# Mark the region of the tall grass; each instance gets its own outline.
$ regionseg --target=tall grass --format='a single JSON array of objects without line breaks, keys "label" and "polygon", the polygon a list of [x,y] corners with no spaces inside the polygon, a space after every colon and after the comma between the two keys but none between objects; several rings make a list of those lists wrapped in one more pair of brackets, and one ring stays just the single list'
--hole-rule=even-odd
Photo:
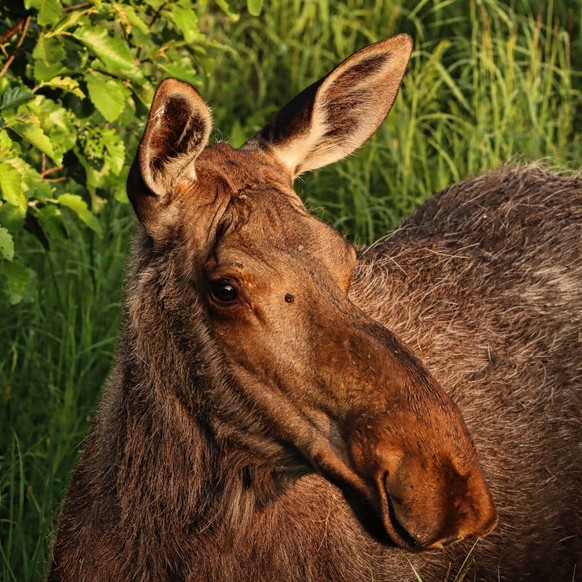
[{"label": "tall grass", "polygon": [[[535,10],[535,3],[521,15],[496,0],[398,2],[350,0],[334,4],[324,0],[287,0],[268,10],[263,21],[245,20],[231,38],[233,51],[224,55],[215,75],[208,80],[206,94],[221,96],[212,103],[217,124],[235,147],[244,143],[287,99],[328,72],[341,58],[374,41],[402,31],[412,34],[417,44],[400,94],[386,123],[363,150],[342,163],[304,177],[297,187],[312,208],[325,207],[331,220],[359,242],[367,242],[381,235],[432,193],[465,176],[472,175],[518,157],[524,161],[545,158],[562,165],[579,166],[581,137],[575,130],[575,107],[581,97],[572,87],[572,45],[567,28],[568,11],[557,11],[551,1],[544,12]],[[234,71],[240,82],[232,87],[228,80]]]},{"label": "tall grass", "polygon": [[75,219],[71,216],[69,242],[47,252],[31,240],[28,252],[37,256],[39,275],[39,300],[16,307],[0,306],[1,331],[0,344],[4,357],[0,358],[0,518],[0,580],[22,581],[40,579],[56,511],[61,501],[77,457],[78,447],[86,433],[99,388],[107,374],[114,351],[119,319],[122,271],[127,250],[128,232],[133,221],[126,206],[106,208],[101,216],[106,234],[102,240],[78,229]]},{"label": "tall grass", "polygon": [[[213,107],[217,137],[239,147],[288,99],[360,47],[400,31],[409,32],[417,43],[403,87],[390,117],[367,146],[347,160],[302,178],[296,188],[312,208],[360,243],[384,234],[432,193],[453,182],[510,160],[546,159],[558,167],[582,167],[580,95],[580,71],[572,71],[572,63],[582,62],[582,45],[579,26],[582,14],[579,2],[545,3],[524,0],[507,3],[490,0],[397,2],[393,0],[284,0],[266,4],[261,19],[242,18],[228,37],[230,50],[218,56],[216,72],[200,89]],[[18,307],[0,306],[0,579],[24,581],[40,579],[55,518],[114,352],[119,317],[123,266],[128,250],[132,218],[128,206],[111,204],[102,210],[103,240],[79,229],[71,217],[68,243],[46,251],[31,240],[26,244],[39,269],[38,295]],[[204,23],[210,36],[225,41],[225,32],[218,17]]]}]

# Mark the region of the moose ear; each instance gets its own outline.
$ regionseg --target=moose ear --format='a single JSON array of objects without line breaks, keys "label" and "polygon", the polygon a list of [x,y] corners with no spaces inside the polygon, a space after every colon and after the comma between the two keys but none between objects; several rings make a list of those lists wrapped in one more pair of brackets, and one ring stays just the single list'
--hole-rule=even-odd
[{"label": "moose ear", "polygon": [[210,111],[198,92],[189,84],[169,77],[161,83],[155,94],[144,134],[128,178],[128,194],[139,218],[144,224],[150,221],[161,199],[170,195],[178,181],[184,178],[195,179],[194,162],[207,143],[212,125]]},{"label": "moose ear", "polygon": [[267,149],[288,168],[294,178],[303,172],[321,167],[341,159],[353,152],[368,140],[388,114],[395,99],[412,50],[412,40],[408,35],[400,34],[367,47],[354,54],[338,66],[328,75],[306,89],[292,100],[254,137],[243,147],[251,149]]}]

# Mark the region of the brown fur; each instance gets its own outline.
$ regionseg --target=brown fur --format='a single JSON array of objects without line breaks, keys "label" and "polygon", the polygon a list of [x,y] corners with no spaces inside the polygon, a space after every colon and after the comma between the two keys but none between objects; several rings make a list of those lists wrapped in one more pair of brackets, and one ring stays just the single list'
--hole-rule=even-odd
[{"label": "brown fur", "polygon": [[[508,580],[573,580],[582,549],[581,383],[582,275],[582,180],[548,173],[538,166],[508,168],[452,186],[426,203],[391,236],[361,252],[351,292],[352,299],[411,346],[459,406],[475,442],[499,512],[497,530],[478,543],[471,557],[478,578]],[[471,543],[455,549],[454,554],[467,550]]]},{"label": "brown fur", "polygon": [[[537,168],[509,169],[461,183],[434,197],[387,239],[356,253],[334,230],[308,215],[290,185],[299,168],[313,167],[348,153],[333,107],[345,115],[345,79],[360,108],[371,102],[375,127],[386,114],[397,92],[380,105],[378,82],[366,83],[367,75],[388,75],[390,88],[400,81],[411,44],[401,35],[354,54],[238,152],[221,143],[202,149],[209,131],[209,114],[196,91],[171,79],[159,89],[127,190],[143,225],[128,274],[126,310],[117,362],[65,502],[54,544],[49,580],[415,580],[414,567],[426,581],[454,578],[462,569],[478,580],[569,579],[574,573],[580,516],[580,355],[582,185],[579,180],[551,175]],[[470,552],[474,539],[418,554],[397,547],[420,550],[487,533],[494,527],[496,514],[482,473],[486,474],[500,517],[499,525]],[[221,302],[214,291],[225,281],[238,290],[235,302]],[[353,150],[374,131],[366,120]],[[314,129],[322,115],[333,132]]]}]

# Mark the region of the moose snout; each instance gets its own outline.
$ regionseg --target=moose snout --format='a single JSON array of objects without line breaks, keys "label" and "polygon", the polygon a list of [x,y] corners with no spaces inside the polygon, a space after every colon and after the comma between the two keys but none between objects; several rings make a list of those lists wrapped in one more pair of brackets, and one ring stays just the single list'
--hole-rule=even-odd
[{"label": "moose snout", "polygon": [[490,494],[483,478],[480,474],[461,475],[451,466],[442,469],[438,476],[424,467],[424,475],[417,473],[411,465],[423,465],[413,462],[391,474],[387,472],[379,484],[383,490],[380,496],[385,506],[383,512],[386,529],[396,543],[414,551],[441,548],[468,537],[485,535],[493,529],[497,520],[497,513]]},{"label": "moose snout", "polygon": [[458,409],[437,384],[429,379],[422,396],[409,394],[399,400],[393,398],[391,407],[351,419],[348,440],[352,465],[358,475],[366,481],[373,483],[380,517],[385,531],[394,544],[412,551],[440,548],[468,537],[485,535],[493,529],[497,520],[497,513],[478,460],[477,453]]},{"label": "moose snout", "polygon": [[[362,389],[347,393],[347,401],[351,396],[355,404],[341,422],[351,470],[356,474],[368,498],[376,508],[386,534],[395,544],[413,551],[442,547],[467,537],[484,535],[493,529],[497,519],[496,510],[479,463],[477,452],[458,408],[438,383],[409,350],[385,329],[368,322],[350,336],[350,353],[360,355],[349,360],[352,365],[344,374]],[[366,360],[361,354],[373,355]]]}]

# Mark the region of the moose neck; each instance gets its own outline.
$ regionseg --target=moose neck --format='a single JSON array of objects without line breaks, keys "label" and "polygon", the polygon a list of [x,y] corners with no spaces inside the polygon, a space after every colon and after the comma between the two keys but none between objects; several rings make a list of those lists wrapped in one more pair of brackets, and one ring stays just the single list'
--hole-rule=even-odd
[{"label": "moose neck", "polygon": [[[287,484],[306,471],[305,464],[293,459],[293,454],[280,446],[262,440],[244,415],[245,408],[208,330],[203,309],[199,306],[194,291],[188,313],[177,310],[173,292],[163,285],[165,274],[159,266],[144,269],[144,263],[157,261],[146,235],[137,242],[138,252],[130,271],[126,310],[117,374],[112,383],[116,389],[106,396],[104,405],[114,414],[104,414],[111,426],[101,427],[105,434],[110,433],[117,462],[119,480],[125,484],[123,490],[134,508],[137,496],[142,517],[138,525],[134,516],[126,520],[138,529],[147,525],[149,515],[165,515],[164,526],[171,532],[183,531],[212,533],[215,527],[223,528],[226,538],[243,535],[257,507],[263,506],[278,495]],[[241,442],[240,431],[233,431],[233,426],[248,427],[247,442]],[[124,434],[120,434],[119,424],[113,428],[122,417]]]}]

